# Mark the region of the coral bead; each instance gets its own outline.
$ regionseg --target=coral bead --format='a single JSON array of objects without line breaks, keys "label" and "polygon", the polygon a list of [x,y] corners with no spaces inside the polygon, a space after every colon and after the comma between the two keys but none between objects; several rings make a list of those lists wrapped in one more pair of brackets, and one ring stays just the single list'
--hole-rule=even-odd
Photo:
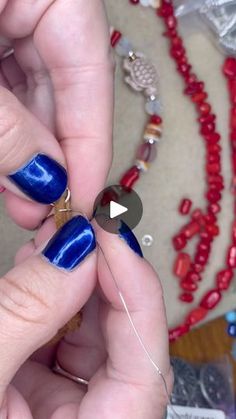
[{"label": "coral bead", "polygon": [[151,124],[160,125],[162,122],[162,118],[158,115],[155,114],[150,117],[150,122]]},{"label": "coral bead", "polygon": [[185,324],[169,331],[169,338],[170,342],[174,342],[175,341],[182,336],[189,332],[189,325]]},{"label": "coral bead", "polygon": [[208,310],[211,310],[216,307],[219,303],[222,297],[220,291],[215,289],[210,291],[201,299],[200,306]]},{"label": "coral bead", "polygon": [[210,189],[207,194],[207,198],[210,203],[216,203],[221,200],[221,196],[220,192],[219,192],[216,190]]},{"label": "coral bead", "polygon": [[180,295],[179,298],[182,301],[188,303],[192,303],[194,299],[193,295],[189,293],[184,293]]},{"label": "coral bead", "polygon": [[209,211],[207,212],[212,212],[214,214],[218,214],[221,210],[221,208],[219,204],[217,203],[212,203],[214,204],[210,204],[207,209]]},{"label": "coral bead", "polygon": [[173,237],[173,245],[175,249],[176,250],[178,251],[183,249],[186,246],[187,242],[187,241],[184,235],[182,234],[180,234]]},{"label": "coral bead", "polygon": [[186,275],[189,269],[191,264],[191,260],[190,256],[186,253],[179,253],[179,255],[178,255],[174,265],[174,272],[176,276],[180,278],[184,278]]},{"label": "coral bead", "polygon": [[171,4],[163,3],[160,8],[157,9],[157,12],[158,16],[163,17],[165,18],[170,16],[173,15],[174,11],[173,10],[173,6]]},{"label": "coral bead", "polygon": [[199,273],[198,273],[194,271],[190,271],[190,273],[189,271],[186,277],[186,281],[194,282],[198,282],[201,281],[201,277],[200,277]]},{"label": "coral bead", "polygon": [[199,108],[199,112],[203,115],[207,115],[211,112],[211,108],[210,104],[206,103],[208,102],[204,102],[200,104],[198,110]]},{"label": "coral bead", "polygon": [[233,278],[233,272],[231,269],[228,269],[218,272],[216,279],[217,283],[217,286],[219,290],[223,291],[227,290],[230,286]]},{"label": "coral bead", "polygon": [[188,280],[188,281],[184,279],[184,280],[181,281],[180,285],[182,289],[186,291],[193,292],[197,290],[198,289],[198,285],[195,282],[191,281]]},{"label": "coral bead", "polygon": [[190,312],[186,318],[186,323],[190,326],[192,326],[198,323],[204,319],[207,315],[208,314],[208,310],[202,307],[198,307]]},{"label": "coral bead", "polygon": [[198,222],[196,221],[192,221],[184,227],[183,226],[182,233],[188,239],[192,238],[195,235],[200,231],[200,226]]},{"label": "coral bead", "polygon": [[236,246],[231,246],[229,249],[228,255],[227,258],[227,263],[230,268],[236,268]]},{"label": "coral bead", "polygon": [[180,204],[179,209],[180,214],[185,215],[186,215],[190,212],[192,204],[192,201],[188,199],[187,200],[186,198],[182,200]]},{"label": "coral bead", "polygon": [[122,187],[131,188],[134,184],[139,178],[140,177],[140,173],[139,169],[135,166],[133,166],[127,171],[121,179],[120,182],[120,184]]},{"label": "coral bead", "polygon": [[224,64],[223,71],[226,77],[228,77],[230,79],[236,78],[236,60],[233,58],[230,57],[226,59]]}]

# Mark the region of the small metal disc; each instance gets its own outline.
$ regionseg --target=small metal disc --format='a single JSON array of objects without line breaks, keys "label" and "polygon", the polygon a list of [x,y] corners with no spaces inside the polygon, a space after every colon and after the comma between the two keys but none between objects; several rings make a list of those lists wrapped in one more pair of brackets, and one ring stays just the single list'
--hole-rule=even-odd
[{"label": "small metal disc", "polygon": [[171,397],[171,401],[174,405],[187,406],[189,405],[191,399],[192,399],[197,387],[198,383],[196,373],[193,367],[189,364],[181,359],[175,357],[171,359],[171,363],[173,368],[174,374],[174,384],[173,391]]},{"label": "small metal disc", "polygon": [[216,366],[209,364],[202,367],[200,373],[200,386],[202,393],[204,397],[212,408],[222,408],[229,407],[232,402],[232,397],[231,393],[230,384],[226,377],[222,373]]},{"label": "small metal disc", "polygon": [[147,234],[143,236],[142,239],[142,244],[147,247],[153,246],[152,245],[154,241],[153,237],[151,235]]}]

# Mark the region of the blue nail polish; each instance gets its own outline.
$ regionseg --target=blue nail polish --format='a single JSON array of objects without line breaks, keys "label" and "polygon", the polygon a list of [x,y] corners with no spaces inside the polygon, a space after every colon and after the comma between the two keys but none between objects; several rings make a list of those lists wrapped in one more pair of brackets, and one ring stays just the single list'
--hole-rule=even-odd
[{"label": "blue nail polish", "polygon": [[121,225],[119,229],[119,237],[123,239],[128,244],[131,249],[141,257],[143,257],[143,254],[140,246],[137,239],[132,231],[125,223],[121,221]]},{"label": "blue nail polish", "polygon": [[57,231],[45,248],[42,253],[48,260],[50,262],[57,267],[70,271],[77,267],[96,247],[96,241],[94,232],[92,227],[88,220],[82,216],[75,216]]},{"label": "blue nail polish", "polygon": [[8,177],[20,190],[33,200],[43,204],[50,204],[57,201],[62,195],[66,189],[67,185],[67,174],[65,169],[57,162],[53,159],[43,154],[37,154],[27,163],[15,172],[10,174]]}]

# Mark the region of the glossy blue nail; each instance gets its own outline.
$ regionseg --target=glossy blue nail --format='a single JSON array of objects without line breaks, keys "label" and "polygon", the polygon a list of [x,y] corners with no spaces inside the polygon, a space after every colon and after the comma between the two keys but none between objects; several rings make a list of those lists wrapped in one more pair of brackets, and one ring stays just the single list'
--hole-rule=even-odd
[{"label": "glossy blue nail", "polygon": [[121,221],[121,225],[119,229],[119,237],[123,239],[135,253],[136,253],[141,257],[143,257],[143,254],[140,246],[137,239],[132,231],[125,223]]},{"label": "glossy blue nail", "polygon": [[53,159],[43,154],[37,154],[27,163],[15,172],[10,174],[8,177],[20,190],[33,200],[43,204],[51,204],[57,201],[62,195],[66,189],[67,185],[67,174],[65,169],[57,162]]},{"label": "glossy blue nail", "polygon": [[75,216],[57,231],[45,248],[42,253],[48,260],[52,264],[59,268],[71,271],[79,265],[96,247],[96,241],[94,232],[92,227],[88,220],[82,216]]}]

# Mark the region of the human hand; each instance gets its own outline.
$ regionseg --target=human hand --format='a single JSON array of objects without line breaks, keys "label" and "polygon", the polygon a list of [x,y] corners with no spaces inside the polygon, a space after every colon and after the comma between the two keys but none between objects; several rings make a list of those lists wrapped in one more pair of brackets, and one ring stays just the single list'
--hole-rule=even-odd
[{"label": "human hand", "polygon": [[[162,370],[170,392],[172,380],[168,351],[168,335],[161,286],[155,273],[151,267],[140,255],[140,248],[131,230],[120,230],[120,237],[107,233],[96,226],[96,237],[99,244],[95,252],[95,236],[88,222],[81,217],[76,217],[63,228],[63,232],[57,234],[42,252],[44,257],[39,254],[42,243],[50,237],[55,228],[52,218],[48,220],[36,235],[35,240],[27,244],[17,255],[17,266],[4,277],[0,279],[0,367],[1,371],[0,406],[6,394],[6,405],[5,416],[0,412],[1,419],[33,419],[107,419],[162,419],[166,407],[167,399],[161,377],[156,373],[143,351],[130,325],[111,275],[111,270],[126,301],[135,325],[157,365]],[[35,351],[53,337],[60,328],[84,306],[82,327],[77,331],[69,334],[56,346]],[[88,388],[53,373],[51,370],[56,358],[63,369],[74,375],[81,377],[89,381]]]},{"label": "human hand", "polygon": [[[104,185],[111,160],[111,149],[113,102],[113,61],[111,57],[108,27],[102,1],[98,0],[30,0],[26,2],[21,0],[0,0],[0,34],[8,39],[7,43],[14,48],[14,54],[1,61],[0,86],[0,183],[7,188],[4,195],[8,212],[15,221],[24,228],[35,229],[48,214],[51,208],[47,205],[58,198],[63,193],[67,180],[65,172],[55,164],[55,160],[67,168],[73,208],[90,215],[94,200]],[[6,177],[20,168],[40,152],[55,159],[46,162],[44,156],[31,164],[31,178],[29,182],[29,168],[16,179],[18,187]],[[19,189],[19,181],[26,194],[35,201],[43,202],[44,205],[24,199],[27,195],[22,195]],[[4,53],[6,41],[0,38],[0,56]],[[41,168],[36,181],[35,170],[36,166]],[[46,172],[46,178],[41,175]],[[49,180],[52,174],[53,180]]]}]

